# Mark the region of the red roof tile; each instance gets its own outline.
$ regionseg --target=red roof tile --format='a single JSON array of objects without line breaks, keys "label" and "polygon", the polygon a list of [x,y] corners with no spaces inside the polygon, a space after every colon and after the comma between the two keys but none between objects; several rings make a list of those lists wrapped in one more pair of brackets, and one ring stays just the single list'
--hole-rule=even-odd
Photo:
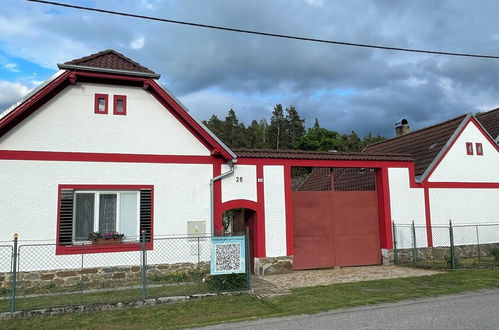
[{"label": "red roof tile", "polygon": [[415,165],[415,176],[422,175],[438,154],[459,126],[467,115],[462,115],[452,119],[420,130],[414,131],[402,136],[376,143],[365,148],[363,152],[374,153],[403,153],[411,155],[414,159]]},{"label": "red roof tile", "polygon": [[492,137],[493,139],[497,139],[499,136],[499,108],[495,109],[487,112],[476,115],[477,119],[488,132]]},{"label": "red roof tile", "polygon": [[377,161],[413,161],[412,157],[406,154],[391,153],[383,154],[355,153],[343,153],[319,151],[287,150],[263,149],[232,149],[238,157],[245,158],[259,158],[282,159],[294,159],[317,160],[354,160]]},{"label": "red roof tile", "polygon": [[125,56],[124,55],[113,50],[109,49],[109,50],[102,51],[97,53],[67,62],[63,63],[66,65],[73,65],[97,68],[109,69],[126,71],[146,73],[152,74],[156,74],[156,73]]}]

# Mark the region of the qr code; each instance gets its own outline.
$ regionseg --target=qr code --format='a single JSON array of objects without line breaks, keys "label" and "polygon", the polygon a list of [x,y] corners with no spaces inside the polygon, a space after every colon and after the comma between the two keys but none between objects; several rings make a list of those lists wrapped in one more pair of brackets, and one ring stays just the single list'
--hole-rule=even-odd
[{"label": "qr code", "polygon": [[236,243],[232,243],[228,244],[216,244],[216,260],[215,269],[217,272],[228,271],[236,271],[240,270],[241,266],[240,253],[241,245]]}]

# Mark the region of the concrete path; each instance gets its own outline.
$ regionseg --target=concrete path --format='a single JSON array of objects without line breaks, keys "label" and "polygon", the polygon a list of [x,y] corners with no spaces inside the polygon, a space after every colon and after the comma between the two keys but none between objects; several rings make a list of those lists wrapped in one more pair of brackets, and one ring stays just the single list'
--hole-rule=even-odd
[{"label": "concrete path", "polygon": [[449,329],[455,330],[466,329],[499,329],[499,289],[489,290],[430,298],[401,301],[401,302],[335,310],[328,312],[311,315],[303,315],[288,317],[264,319],[258,321],[223,324],[209,327],[204,329],[299,329],[393,329],[415,330],[434,329],[444,330]]}]

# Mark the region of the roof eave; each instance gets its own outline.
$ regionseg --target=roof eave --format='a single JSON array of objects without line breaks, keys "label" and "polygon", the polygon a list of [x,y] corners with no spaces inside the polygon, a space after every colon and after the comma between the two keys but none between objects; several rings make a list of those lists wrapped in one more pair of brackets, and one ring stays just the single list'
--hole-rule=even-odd
[{"label": "roof eave", "polygon": [[104,68],[95,67],[69,64],[59,63],[57,65],[59,69],[72,70],[77,70],[97,72],[111,73],[116,74],[141,77],[147,78],[158,79],[162,76],[160,74],[143,72],[123,70]]},{"label": "roof eave", "polygon": [[419,183],[423,182],[432,171],[434,167],[446,153],[448,149],[459,134],[464,128],[466,124],[473,115],[470,113],[468,113],[441,149],[437,155],[430,164],[420,176],[416,177],[416,182]]}]

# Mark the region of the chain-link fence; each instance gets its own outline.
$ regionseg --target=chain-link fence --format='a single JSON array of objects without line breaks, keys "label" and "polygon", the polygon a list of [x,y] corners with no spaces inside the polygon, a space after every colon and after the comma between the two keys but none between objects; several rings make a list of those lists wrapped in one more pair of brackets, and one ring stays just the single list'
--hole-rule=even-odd
[{"label": "chain-link fence", "polygon": [[[96,250],[88,249],[90,245],[72,246],[72,254],[56,254],[56,244],[18,244],[16,237],[12,245],[0,245],[0,312],[79,305],[126,302],[153,298],[190,295],[221,291],[245,290],[250,289],[250,272],[249,243],[247,234],[243,236],[217,237],[179,237],[157,238],[147,243],[144,235],[140,242],[135,242],[133,251],[121,252],[110,252],[118,250],[116,245],[102,245]],[[215,272],[212,263],[216,263],[217,268]],[[228,248],[220,250],[220,246]],[[215,273],[226,275],[210,275]]]},{"label": "chain-link fence", "polygon": [[453,225],[450,220],[448,225],[435,225],[430,227],[414,224],[393,224],[394,258],[395,265],[411,265],[421,267],[448,269],[495,267],[499,266],[499,224]]}]

